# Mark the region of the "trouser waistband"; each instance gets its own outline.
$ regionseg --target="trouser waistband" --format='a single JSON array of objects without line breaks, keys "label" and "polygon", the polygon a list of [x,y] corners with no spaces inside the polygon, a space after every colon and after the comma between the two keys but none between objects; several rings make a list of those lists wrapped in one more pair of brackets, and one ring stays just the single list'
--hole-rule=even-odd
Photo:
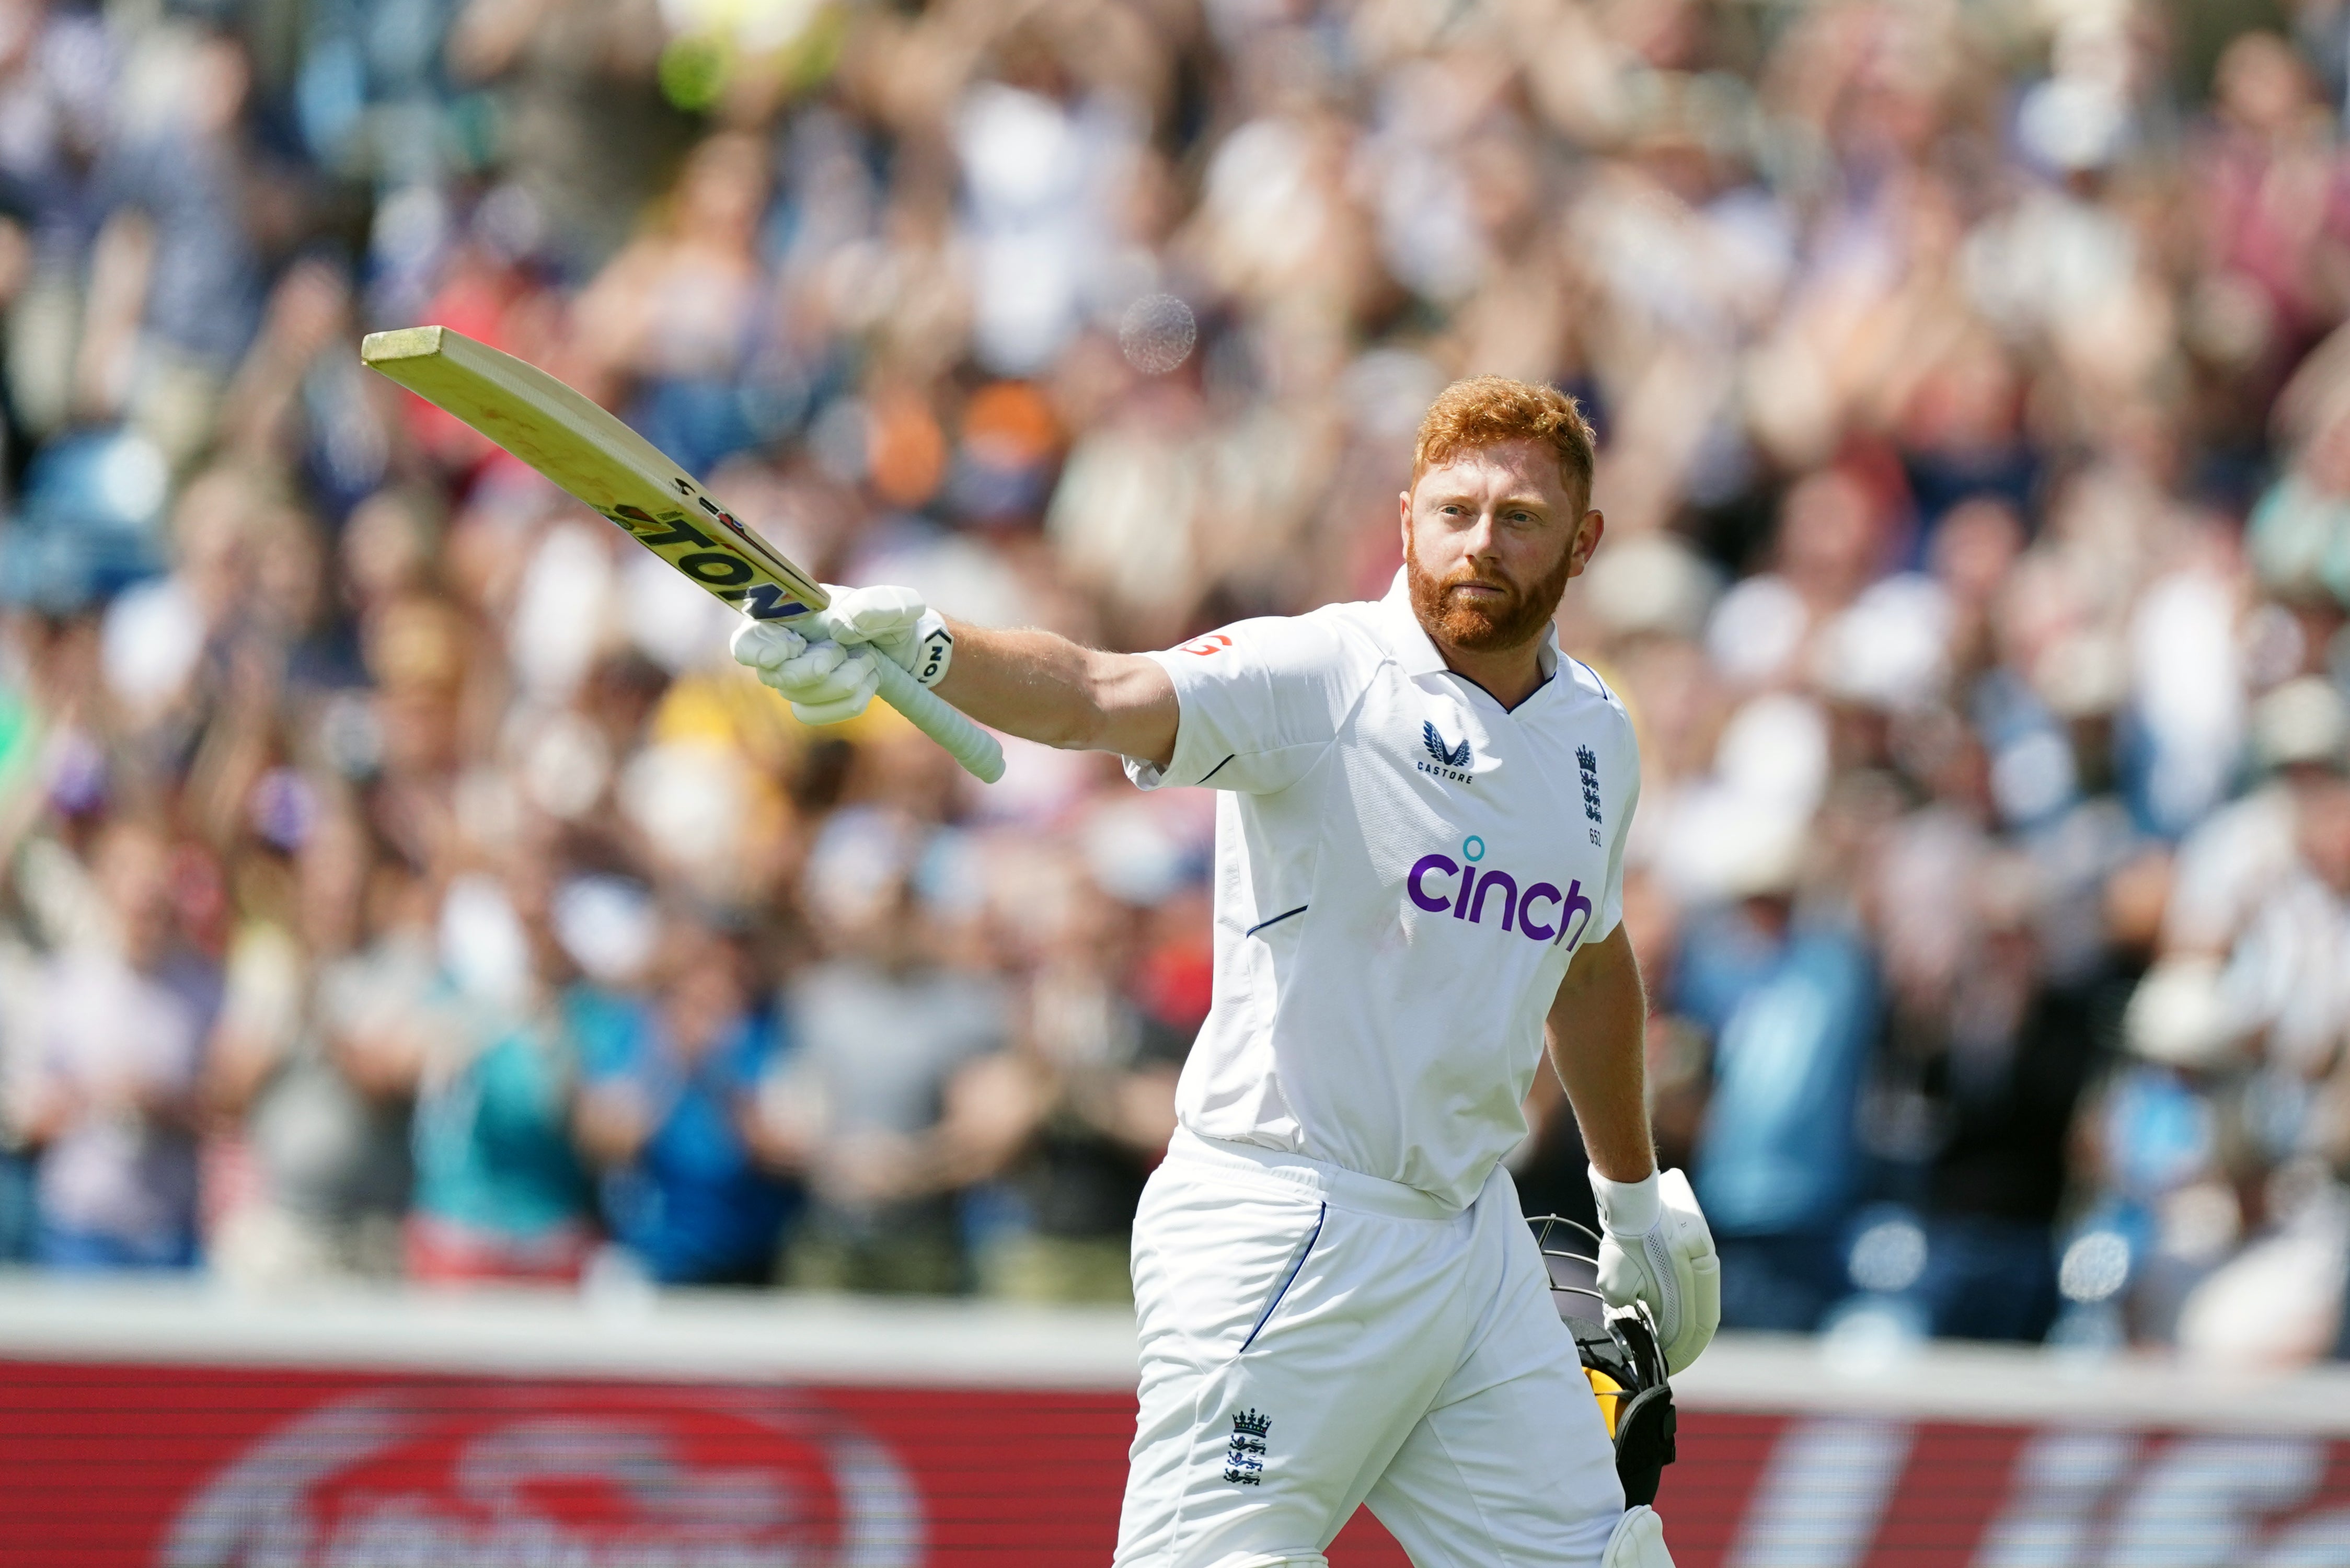
[{"label": "trouser waistband", "polygon": [[1204,1137],[1179,1126],[1170,1141],[1168,1162],[1271,1177],[1339,1207],[1404,1219],[1436,1220],[1452,1219],[1461,1212],[1425,1191],[1294,1153]]}]

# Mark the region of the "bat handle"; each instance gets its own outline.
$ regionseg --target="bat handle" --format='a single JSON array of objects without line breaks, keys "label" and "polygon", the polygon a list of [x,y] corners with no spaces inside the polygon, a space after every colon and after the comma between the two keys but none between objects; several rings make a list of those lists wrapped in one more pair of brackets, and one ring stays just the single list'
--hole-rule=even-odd
[{"label": "bat handle", "polygon": [[876,649],[872,653],[880,675],[879,696],[948,752],[961,765],[983,783],[992,784],[1002,778],[1005,765],[1001,745],[994,736],[921,684],[896,662]]}]

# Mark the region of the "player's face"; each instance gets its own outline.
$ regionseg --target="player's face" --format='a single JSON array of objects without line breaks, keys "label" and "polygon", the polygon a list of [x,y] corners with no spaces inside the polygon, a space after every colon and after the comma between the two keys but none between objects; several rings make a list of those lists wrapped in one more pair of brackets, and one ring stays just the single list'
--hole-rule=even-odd
[{"label": "player's face", "polygon": [[1400,499],[1407,580],[1415,611],[1433,639],[1457,648],[1482,651],[1513,648],[1534,640],[1555,614],[1566,582],[1583,570],[1600,537],[1605,520],[1567,489],[1556,455],[1547,444],[1522,440],[1473,448],[1429,471]]}]

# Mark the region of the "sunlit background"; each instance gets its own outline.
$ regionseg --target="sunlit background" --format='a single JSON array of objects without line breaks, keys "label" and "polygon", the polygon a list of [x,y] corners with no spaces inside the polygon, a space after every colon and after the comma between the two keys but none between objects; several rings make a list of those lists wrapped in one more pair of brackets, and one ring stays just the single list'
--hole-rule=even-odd
[{"label": "sunlit background", "polygon": [[[912,583],[950,613],[1133,649],[1385,589],[1414,425],[1448,379],[1495,371],[1572,390],[1600,429],[1605,546],[1562,610],[1561,639],[1627,697],[1644,757],[1625,907],[1656,1004],[1648,1054],[1659,1147],[1691,1172],[1724,1255],[1725,1414],[1685,1427],[1684,1563],[2350,1563],[2349,1473],[2350,1386],[2245,1381],[2350,1354],[2350,8],[2334,0],[941,0],[927,6],[802,0],[12,0],[0,14],[0,1453],[56,1459],[52,1425],[132,1442],[152,1379],[73,1394],[107,1365],[266,1360],[328,1300],[356,1325],[301,1354],[333,1366],[396,1330],[404,1373],[584,1370],[644,1345],[801,1323],[814,1348],[777,1374],[823,1383],[842,1323],[899,1324],[910,1373],[860,1339],[858,1384],[970,1383],[1006,1303],[1119,1308],[1132,1205],[1172,1126],[1172,1082],[1209,1002],[1210,796],[1132,792],[1111,762],[1010,742],[1004,782],[981,788],[890,714],[811,732],[726,659],[730,612],[467,430],[361,371],[361,332],[435,321],[531,358],[614,408],[827,580]],[[213,1464],[350,1441],[373,1394],[307,1386],[175,1420],[224,1436],[118,1544],[90,1545],[102,1469],[58,1469],[11,1563],[325,1563],[331,1529],[270,1539],[187,1522],[287,1509],[284,1489],[174,1515]],[[1100,1386],[1082,1467],[1020,1471],[1084,1521],[1001,1543],[1106,1562],[1122,1440],[1117,1348],[1035,1360],[1037,1386]],[[2283,1400],[2242,1444],[2042,1430],[2049,1378],[2103,1378],[2087,1407],[2167,1431],[2229,1412],[2224,1392],[2132,1406],[2138,1374]],[[1917,1452],[1990,1420],[1972,1524],[1871,1533],[1932,1469]],[[1530,1210],[1590,1211],[1573,1121],[1546,1085],[1512,1165]],[[843,1565],[959,1560],[931,1472],[900,1453],[929,1532],[851,1551],[851,1502],[820,1512]],[[1817,1417],[1814,1366],[1908,1366],[1919,1405]],[[506,1561],[482,1534],[369,1535],[351,1525],[334,1562]],[[1820,1546],[1787,1475],[1848,1501],[1879,1470],[1877,1510]],[[898,1445],[1067,1430],[979,1404]],[[611,1332],[558,1366],[528,1358],[534,1328],[594,1321]],[[902,1320],[808,1292],[967,1298]],[[452,1519],[518,1506],[473,1462]],[[740,1457],[691,1400],[655,1420]],[[1950,1338],[2049,1344],[2037,1359],[1929,1349]],[[529,1428],[585,1438],[567,1382]]]}]

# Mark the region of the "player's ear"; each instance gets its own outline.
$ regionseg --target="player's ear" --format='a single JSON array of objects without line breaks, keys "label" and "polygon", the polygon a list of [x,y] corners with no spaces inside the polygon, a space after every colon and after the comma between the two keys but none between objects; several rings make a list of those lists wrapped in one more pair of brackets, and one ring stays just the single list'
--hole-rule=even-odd
[{"label": "player's ear", "polygon": [[1575,536],[1570,545],[1570,560],[1569,577],[1578,576],[1586,569],[1604,534],[1605,523],[1603,514],[1596,507],[1586,511],[1578,524]]},{"label": "player's ear", "polygon": [[1400,528],[1400,542],[1403,557],[1409,558],[1412,538],[1411,490],[1408,488],[1399,494]]}]

